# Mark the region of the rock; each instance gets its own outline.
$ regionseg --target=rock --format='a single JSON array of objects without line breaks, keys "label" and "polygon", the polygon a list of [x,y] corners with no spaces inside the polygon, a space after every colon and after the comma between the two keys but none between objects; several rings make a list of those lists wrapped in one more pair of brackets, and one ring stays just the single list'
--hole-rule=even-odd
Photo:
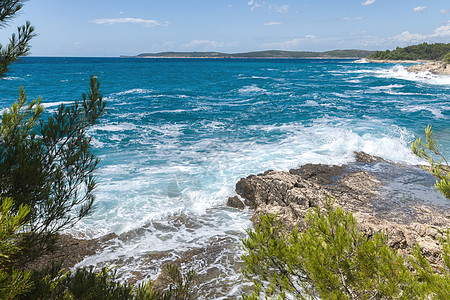
[{"label": "rock", "polygon": [[245,208],[245,206],[243,202],[238,198],[240,197],[235,196],[233,197],[229,197],[227,201],[226,205],[233,208],[241,209],[241,210]]},{"label": "rock", "polygon": [[409,72],[415,72],[413,73],[424,72],[429,72],[436,75],[450,75],[450,65],[445,63],[441,61],[430,61],[423,63],[414,65],[406,68]]},{"label": "rock", "polygon": [[414,217],[409,220],[400,222],[395,214],[395,202],[390,203],[392,210],[380,216],[375,210],[373,203],[381,200],[378,190],[381,186],[381,182],[371,172],[354,169],[363,165],[367,171],[367,165],[382,162],[388,164],[388,161],[362,153],[354,153],[358,162],[350,167],[344,166],[330,166],[319,164],[309,164],[296,169],[292,169],[288,172],[278,171],[270,171],[257,175],[251,175],[246,178],[241,178],[236,185],[236,192],[255,210],[251,219],[255,224],[260,221],[259,214],[276,214],[288,230],[297,227],[301,229],[305,227],[305,216],[312,207],[323,206],[326,196],[334,198],[334,204],[342,207],[346,210],[352,212],[358,223],[358,228],[369,237],[378,232],[386,233],[388,245],[406,255],[411,253],[411,250],[417,242],[421,246],[426,257],[434,264],[439,263],[440,257],[439,237],[438,230],[449,226],[449,219],[444,210],[433,209],[426,205],[416,205],[410,208],[415,211]]},{"label": "rock", "polygon": [[366,153],[362,152],[354,152],[355,156],[355,161],[358,162],[364,163],[383,162],[387,162],[386,160],[380,157],[370,155]]},{"label": "rock", "polygon": [[331,166],[320,164],[307,164],[302,166],[298,169],[293,169],[289,170],[289,173],[298,175],[304,179],[313,181],[319,184],[331,184],[335,183],[337,177],[341,175],[344,171],[344,167],[340,166]]},{"label": "rock", "polygon": [[42,270],[51,265],[52,262],[61,262],[61,266],[66,269],[71,268],[88,256],[94,255],[98,251],[104,247],[106,242],[117,237],[114,233],[112,233],[96,239],[78,239],[68,235],[60,235],[56,245],[56,250],[41,256],[22,267],[25,269],[36,270]]}]

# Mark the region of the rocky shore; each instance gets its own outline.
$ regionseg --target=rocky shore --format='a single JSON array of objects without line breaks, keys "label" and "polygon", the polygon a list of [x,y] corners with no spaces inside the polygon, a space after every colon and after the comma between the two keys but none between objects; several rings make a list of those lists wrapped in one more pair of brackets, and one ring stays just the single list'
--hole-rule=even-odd
[{"label": "rocky shore", "polygon": [[342,166],[332,166],[317,164],[308,164],[296,169],[292,169],[288,172],[270,170],[258,175],[251,175],[246,178],[242,178],[236,185],[236,192],[244,199],[244,203],[255,210],[251,220],[255,223],[259,222],[259,214],[277,214],[287,228],[299,227],[300,229],[305,227],[305,216],[310,209],[316,205],[323,206],[326,196],[335,199],[335,205],[339,205],[348,211],[352,212],[358,223],[359,229],[370,237],[376,232],[386,232],[389,246],[406,255],[410,254],[411,250],[417,243],[422,249],[426,257],[436,266],[440,261],[439,230],[448,227],[450,223],[450,215],[446,206],[441,206],[428,203],[416,202],[399,203],[393,199],[383,199],[379,191],[382,184],[379,178],[368,170],[379,165],[391,166],[395,168],[402,168],[402,165],[396,166],[382,159],[362,153],[356,153],[356,163]]},{"label": "rocky shore", "polygon": [[447,64],[442,61],[415,60],[384,60],[366,59],[358,60],[356,62],[384,63],[407,64],[415,64],[406,68],[407,71],[415,73],[422,72],[429,72],[436,75],[450,75],[450,64]]},{"label": "rocky shore", "polygon": [[441,61],[429,61],[423,63],[414,65],[407,68],[406,69],[410,72],[418,73],[419,72],[429,72],[436,75],[450,75],[450,65],[445,63]]},{"label": "rocky shore", "polygon": [[[242,178],[236,183],[236,192],[239,196],[229,197],[227,204],[235,209],[242,209],[244,214],[252,213],[251,219],[253,223],[259,222],[259,214],[276,213],[288,229],[298,226],[300,229],[305,227],[305,216],[312,207],[323,205],[326,196],[335,199],[334,203],[353,213],[358,223],[359,229],[369,237],[378,232],[385,232],[390,246],[405,255],[410,254],[412,248],[418,243],[424,254],[434,266],[438,267],[441,261],[439,239],[441,230],[450,226],[450,201],[444,198],[440,193],[432,194],[432,176],[418,167],[395,164],[385,160],[362,153],[355,153],[355,162],[340,166],[333,166],[318,164],[307,164],[287,172],[270,170],[263,173]],[[180,266],[185,270],[190,269],[197,271],[196,292],[208,298],[215,298],[227,295],[235,282],[224,282],[218,289],[217,279],[226,276],[226,272],[216,267],[226,263],[233,266],[232,274],[240,275],[241,263],[235,253],[239,251],[239,240],[231,236],[222,236],[213,240],[202,248],[194,248],[174,256],[168,252],[148,252],[145,268],[134,270],[126,280],[132,284],[147,277],[149,268],[155,271],[164,269],[163,265],[170,262]],[[35,262],[34,269],[39,269],[52,260],[64,260],[64,267],[70,268],[87,256],[91,256],[102,251],[105,246],[117,239],[123,241],[127,238],[126,234],[119,236],[112,234],[96,240],[79,240],[64,235],[60,242],[60,250]],[[426,184],[429,189],[424,192],[430,199],[441,196],[441,202],[417,201],[408,189],[422,184],[425,177],[429,180]],[[162,271],[154,283],[157,288],[167,285],[167,274]],[[403,192],[396,190],[397,185],[390,186],[392,193],[386,193],[386,185],[396,181],[403,188]],[[127,261],[110,261],[112,265],[131,263]],[[180,220],[180,226],[189,226],[189,220]],[[250,286],[240,286],[241,292]],[[407,195],[399,197],[402,192]],[[233,209],[224,207],[217,209]]]}]

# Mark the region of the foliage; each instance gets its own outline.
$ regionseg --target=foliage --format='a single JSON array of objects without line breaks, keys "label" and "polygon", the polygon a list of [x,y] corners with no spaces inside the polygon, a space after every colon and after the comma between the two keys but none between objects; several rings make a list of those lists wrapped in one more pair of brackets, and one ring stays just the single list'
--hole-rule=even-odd
[{"label": "foliage", "polygon": [[12,197],[15,201],[12,211],[18,211],[20,205],[28,205],[30,209],[27,219],[30,223],[31,235],[26,239],[28,243],[27,247],[32,246],[50,247],[53,243],[55,235],[59,230],[72,225],[90,212],[94,199],[93,193],[96,183],[93,173],[99,161],[91,151],[90,147],[91,137],[87,136],[86,129],[97,122],[105,107],[105,103],[99,90],[99,83],[96,77],[91,77],[89,93],[82,95],[82,101],[77,101],[71,106],[61,105],[57,111],[46,119],[41,117],[43,109],[40,103],[41,99],[34,100],[27,104],[27,98],[21,87],[18,100],[9,110],[3,113],[0,129],[0,196],[5,197]]},{"label": "foliage", "polygon": [[425,290],[431,292],[427,293],[432,299],[450,299],[450,230],[447,229],[445,232],[441,232],[442,236],[438,239],[443,248],[442,254],[443,265],[441,269],[435,272],[428,261],[423,256],[420,249],[417,245],[413,250],[413,256],[410,261],[416,271],[416,275],[421,283],[422,282]]},{"label": "foliage", "polygon": [[376,59],[401,60],[442,60],[446,54],[450,52],[450,43],[439,43],[429,44],[425,42],[421,44],[404,47],[405,48],[397,47],[395,50],[377,51],[367,58]]},{"label": "foliage", "polygon": [[136,291],[136,300],[168,300],[173,299],[186,300],[193,299],[192,286],[195,274],[192,270],[188,271],[186,274],[182,274],[176,266],[172,264],[167,264],[166,268],[170,281],[168,288],[164,290],[158,290],[153,288],[152,281],[149,281],[145,284],[139,286]]},{"label": "foliage", "polygon": [[444,56],[443,60],[446,64],[450,64],[450,52],[448,53]]},{"label": "foliage", "polygon": [[248,232],[249,236],[243,242],[246,254],[242,257],[245,263],[244,275],[255,283],[255,292],[242,298],[247,299],[259,299],[262,295],[284,299],[290,295],[300,299],[421,299],[429,297],[439,299],[448,299],[449,272],[450,250],[448,240],[443,241],[443,255],[445,262],[445,273],[436,273],[421,253],[419,247],[415,248],[411,262],[415,266],[416,272],[410,270],[402,256],[386,245],[386,237],[382,234],[375,234],[371,239],[357,231],[356,219],[341,208],[334,208],[328,199],[323,210],[317,208],[307,215],[308,228],[300,233],[295,229],[287,234],[277,217],[272,215],[261,216],[261,223]]},{"label": "foliage", "polygon": [[[435,186],[439,191],[443,193],[445,197],[450,199],[450,179],[449,166],[447,161],[438,148],[437,143],[433,135],[432,128],[429,124],[425,130],[426,141],[424,144],[420,137],[413,142],[411,148],[413,153],[423,159],[426,159],[429,163],[431,167],[431,173],[440,180],[436,180]],[[424,167],[425,170],[428,170],[428,167]],[[435,160],[437,157],[438,161]]]},{"label": "foliage", "polygon": [[13,204],[12,199],[8,198],[3,200],[0,209],[1,216],[0,217],[0,299],[13,299],[29,290],[31,285],[30,280],[30,272],[17,270],[13,268],[12,259],[15,255],[19,253],[21,249],[19,245],[21,238],[24,233],[24,228],[26,225],[26,216],[29,212],[29,208],[25,206],[20,206],[17,214],[11,214],[11,208]]},{"label": "foliage", "polygon": [[[37,35],[34,32],[34,27],[27,21],[25,25],[19,26],[17,29],[17,34],[12,34],[8,44],[4,46],[0,44],[0,76],[7,72],[8,68],[8,65],[17,60],[19,56],[23,56],[28,54],[30,50],[29,41]],[[4,0],[0,2],[0,28],[5,27],[6,25],[22,7],[25,0]]]},{"label": "foliage", "polygon": [[191,271],[183,275],[176,266],[170,264],[166,267],[171,281],[166,290],[155,290],[151,281],[145,284],[140,285],[135,289],[131,286],[118,281],[115,272],[110,268],[104,268],[98,272],[91,268],[81,268],[74,271],[64,272],[57,263],[42,272],[34,272],[32,278],[34,285],[32,289],[25,295],[19,298],[25,300],[58,300],[68,299],[117,300],[167,300],[171,299],[186,300],[192,299],[193,295],[191,289],[194,273]]}]

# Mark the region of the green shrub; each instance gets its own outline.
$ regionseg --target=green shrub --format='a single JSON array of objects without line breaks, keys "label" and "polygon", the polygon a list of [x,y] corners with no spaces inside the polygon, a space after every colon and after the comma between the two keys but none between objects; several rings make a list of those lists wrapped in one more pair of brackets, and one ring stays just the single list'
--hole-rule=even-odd
[{"label": "green shrub", "polygon": [[[37,35],[34,32],[34,28],[27,20],[26,25],[17,27],[17,34],[12,34],[8,44],[6,45],[0,45],[0,77],[8,71],[8,65],[17,60],[19,56],[23,56],[28,54],[30,50],[30,46],[29,41]],[[7,24],[23,6],[23,3],[27,0],[5,0],[0,2],[0,28],[5,27]]]},{"label": "green shrub", "polygon": [[31,287],[30,277],[31,273],[27,271],[18,270],[14,268],[14,258],[20,253],[21,249],[19,245],[23,234],[25,234],[26,216],[29,212],[29,208],[25,206],[20,206],[17,214],[12,214],[11,209],[13,202],[11,198],[7,198],[2,201],[0,208],[0,293],[0,299],[15,299],[20,295],[27,292]]},{"label": "green shrub", "polygon": [[449,165],[446,159],[437,147],[437,143],[432,132],[432,128],[429,124],[425,130],[426,141],[424,144],[420,136],[416,141],[412,143],[411,149],[413,153],[419,157],[428,161],[431,167],[431,169],[424,167],[425,170],[430,170],[433,175],[439,179],[436,181],[435,186],[439,191],[443,193],[445,197],[450,199],[450,180]]},{"label": "green shrub", "polygon": [[444,63],[449,64],[450,64],[450,52],[446,54],[443,59]]},{"label": "green shrub", "polygon": [[59,264],[53,264],[52,266],[43,271],[33,273],[32,277],[33,287],[27,294],[20,297],[20,299],[27,300],[62,300],[68,299],[99,300],[167,300],[173,299],[182,300],[193,299],[192,287],[194,272],[190,271],[183,275],[176,266],[170,264],[166,266],[170,281],[165,290],[156,290],[150,281],[135,288],[125,283],[119,282],[113,269],[109,268],[104,268],[99,271],[95,271],[92,267],[88,268],[80,268],[73,271],[65,271],[61,269]]},{"label": "green shrub", "polygon": [[4,112],[1,120],[0,131],[0,197],[12,197],[15,202],[12,210],[16,212],[21,205],[28,205],[31,212],[26,216],[29,222],[31,234],[27,237],[25,248],[37,250],[37,254],[51,247],[55,241],[56,233],[62,229],[69,227],[89,213],[93,204],[96,182],[93,174],[99,161],[91,151],[91,138],[86,133],[86,129],[97,122],[105,107],[105,103],[99,90],[99,83],[96,77],[91,77],[88,95],[83,94],[82,99],[69,106],[61,105],[55,113],[47,118],[42,117],[43,108],[40,104],[41,98],[27,103],[27,97],[21,87],[18,99],[9,110]]},{"label": "green shrub", "polygon": [[415,268],[415,272],[409,270],[403,257],[386,245],[386,237],[382,234],[376,234],[370,239],[357,231],[356,219],[340,207],[334,208],[329,200],[323,210],[317,208],[308,214],[307,219],[308,228],[300,233],[295,229],[287,234],[275,215],[261,215],[261,223],[248,232],[248,237],[243,242],[246,254],[242,257],[245,263],[244,275],[255,283],[255,292],[242,298],[247,299],[258,299],[262,296],[284,299],[290,295],[298,299],[427,299],[449,299],[450,250],[448,240],[442,240],[443,244],[444,269],[439,274],[432,269],[417,246],[410,261]]}]

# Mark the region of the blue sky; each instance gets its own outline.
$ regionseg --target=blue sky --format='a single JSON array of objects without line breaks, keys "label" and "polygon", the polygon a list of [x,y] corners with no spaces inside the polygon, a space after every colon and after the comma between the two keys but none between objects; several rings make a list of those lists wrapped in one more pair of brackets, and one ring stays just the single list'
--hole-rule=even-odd
[{"label": "blue sky", "polygon": [[0,42],[5,43],[16,26],[28,20],[35,26],[39,36],[32,41],[32,56],[107,56],[134,55],[144,52],[179,51],[216,51],[233,53],[267,49],[319,51],[338,49],[356,49],[383,50],[423,42],[450,42],[450,0],[355,0],[347,1],[325,0],[160,0],[107,0],[30,0],[9,27],[0,29]]}]

